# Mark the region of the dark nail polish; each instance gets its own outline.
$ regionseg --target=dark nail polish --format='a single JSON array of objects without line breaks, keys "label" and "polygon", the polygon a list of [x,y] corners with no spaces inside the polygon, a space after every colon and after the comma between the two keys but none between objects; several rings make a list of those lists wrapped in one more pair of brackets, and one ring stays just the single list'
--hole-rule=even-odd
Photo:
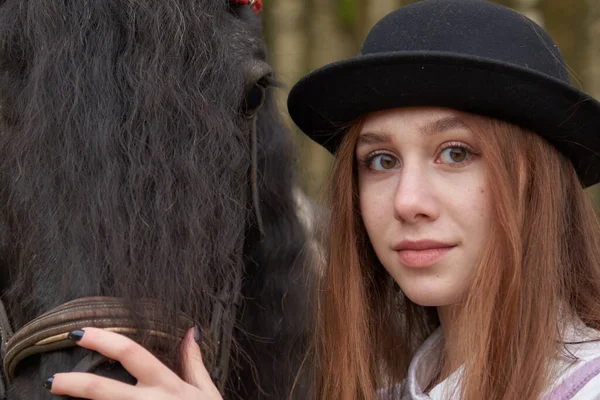
[{"label": "dark nail polish", "polygon": [[197,324],[195,327],[194,325],[194,340],[200,345],[202,341],[202,334],[201,330]]},{"label": "dark nail polish", "polygon": [[85,332],[82,330],[73,330],[75,331],[71,331],[68,335],[68,339],[69,339],[73,341],[78,342],[82,339]]},{"label": "dark nail polish", "polygon": [[48,378],[43,382],[43,387],[49,391],[51,390],[54,378],[54,376],[52,376]]}]

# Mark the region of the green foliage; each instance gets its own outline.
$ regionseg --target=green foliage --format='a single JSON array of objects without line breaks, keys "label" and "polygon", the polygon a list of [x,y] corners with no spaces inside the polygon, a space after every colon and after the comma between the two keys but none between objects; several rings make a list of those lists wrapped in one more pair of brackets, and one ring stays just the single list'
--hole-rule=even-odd
[{"label": "green foliage", "polygon": [[345,27],[349,28],[357,24],[359,15],[359,7],[358,0],[337,0],[337,12],[340,23]]}]

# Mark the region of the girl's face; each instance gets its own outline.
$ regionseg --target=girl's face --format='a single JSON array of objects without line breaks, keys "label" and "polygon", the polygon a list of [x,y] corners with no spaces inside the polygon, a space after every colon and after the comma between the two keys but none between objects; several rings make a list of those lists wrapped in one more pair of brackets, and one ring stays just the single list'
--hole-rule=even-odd
[{"label": "girl's face", "polygon": [[465,123],[473,116],[449,109],[427,107],[394,109],[370,114],[366,117],[356,148],[361,213],[368,235],[379,260],[412,301],[423,306],[444,306],[458,303],[469,284],[475,267],[487,242],[491,224],[491,208],[484,168],[475,135]]}]

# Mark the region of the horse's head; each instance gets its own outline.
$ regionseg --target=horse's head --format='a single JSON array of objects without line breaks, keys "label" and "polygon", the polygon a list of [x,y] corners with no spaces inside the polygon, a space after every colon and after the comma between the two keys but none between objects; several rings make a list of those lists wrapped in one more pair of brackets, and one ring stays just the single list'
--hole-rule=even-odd
[{"label": "horse's head", "polygon": [[[3,297],[14,329],[67,301],[90,296],[116,297],[130,313],[139,338],[175,369],[179,363],[177,339],[159,346],[147,332],[150,328],[141,299],[152,300],[151,315],[162,322],[169,336],[178,337],[182,318],[203,328],[206,340],[204,349],[217,364],[224,318],[236,316],[231,358],[228,390],[250,398],[265,393],[280,397],[294,377],[288,361],[299,357],[291,344],[299,334],[296,323],[302,319],[299,255],[304,242],[293,199],[289,138],[278,119],[269,86],[272,80],[255,6],[222,0],[147,0],[41,1],[0,0],[0,272]],[[86,352],[74,348],[27,357],[16,367],[10,399],[47,398],[39,383],[53,373],[72,369]],[[113,374],[114,366],[99,366],[98,373]],[[232,308],[236,297],[242,298],[240,309]],[[284,307],[295,319],[285,319]],[[217,306],[224,317],[215,318]]]}]

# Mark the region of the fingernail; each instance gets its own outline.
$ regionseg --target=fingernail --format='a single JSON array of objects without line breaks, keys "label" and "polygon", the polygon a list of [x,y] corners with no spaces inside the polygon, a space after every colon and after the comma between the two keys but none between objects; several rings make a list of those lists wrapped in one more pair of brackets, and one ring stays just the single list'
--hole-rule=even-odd
[{"label": "fingernail", "polygon": [[53,379],[54,381],[54,376],[52,376],[48,378],[43,382],[43,387],[49,391],[52,389]]},{"label": "fingernail", "polygon": [[202,341],[202,334],[201,330],[198,325],[195,325],[194,328],[194,340],[200,345]]},{"label": "fingernail", "polygon": [[70,332],[67,337],[71,340],[77,342],[78,342],[82,339],[85,332],[82,330],[74,330]]}]

